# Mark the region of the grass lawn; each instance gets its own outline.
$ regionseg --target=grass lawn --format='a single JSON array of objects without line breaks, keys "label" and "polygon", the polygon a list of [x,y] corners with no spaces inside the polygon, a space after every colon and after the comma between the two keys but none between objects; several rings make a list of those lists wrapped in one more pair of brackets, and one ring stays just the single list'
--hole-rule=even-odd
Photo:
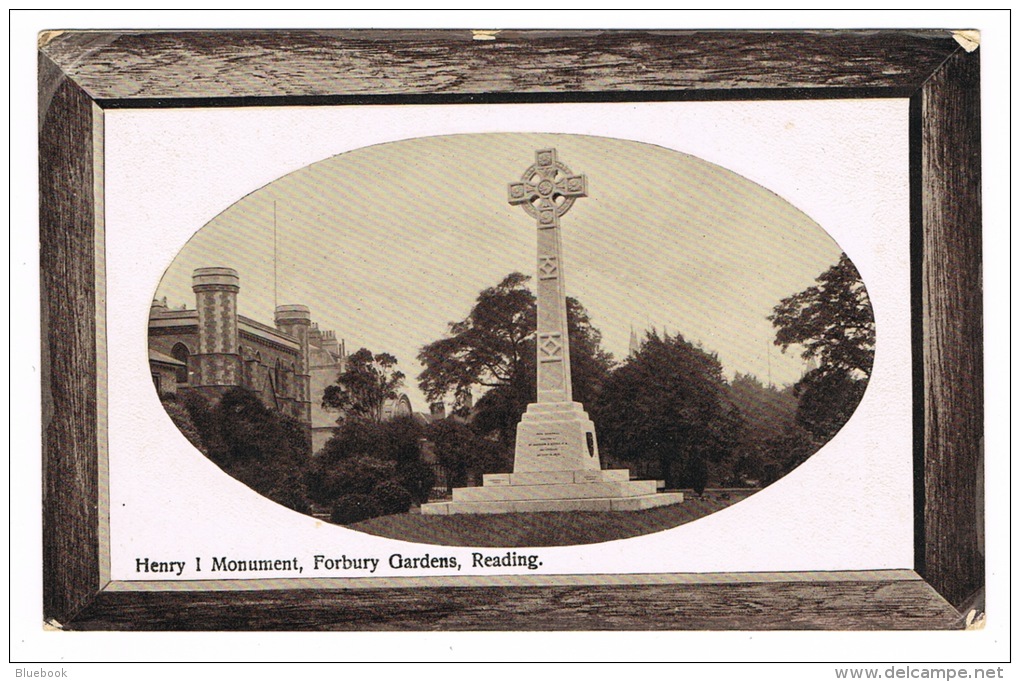
[{"label": "grass lawn", "polygon": [[599,543],[641,535],[675,527],[708,515],[742,500],[758,490],[706,491],[702,498],[690,496],[681,504],[639,511],[601,512],[551,512],[455,515],[449,516],[412,513],[380,517],[346,526],[352,529],[385,538],[439,545],[483,547],[537,547]]}]

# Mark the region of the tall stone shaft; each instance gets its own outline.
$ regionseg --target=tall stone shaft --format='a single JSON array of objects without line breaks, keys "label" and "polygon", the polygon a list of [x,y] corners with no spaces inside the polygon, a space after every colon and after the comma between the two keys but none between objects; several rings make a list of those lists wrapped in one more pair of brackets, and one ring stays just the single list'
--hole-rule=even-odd
[{"label": "tall stone shaft", "polygon": [[572,401],[569,341],[566,314],[566,299],[560,227],[556,225],[548,228],[539,227],[537,242],[537,282],[537,403]]},{"label": "tall stone shaft", "polygon": [[556,149],[541,149],[536,152],[535,163],[525,171],[520,182],[509,183],[509,204],[522,206],[536,221],[537,243],[536,285],[537,293],[537,403],[563,403],[572,401],[572,391],[562,243],[559,220],[571,207],[577,198],[587,196],[585,175],[573,175],[568,168],[557,160]]},{"label": "tall stone shaft", "polygon": [[519,182],[509,183],[509,204],[521,206],[537,222],[537,262],[536,273],[537,307],[536,351],[537,355],[537,401],[529,405],[517,428],[514,467],[514,474],[588,471],[601,469],[594,426],[581,405],[572,400],[570,360],[560,219],[571,207],[576,199],[588,196],[585,175],[575,175],[558,160],[555,149],[536,150],[535,163],[526,170]]}]

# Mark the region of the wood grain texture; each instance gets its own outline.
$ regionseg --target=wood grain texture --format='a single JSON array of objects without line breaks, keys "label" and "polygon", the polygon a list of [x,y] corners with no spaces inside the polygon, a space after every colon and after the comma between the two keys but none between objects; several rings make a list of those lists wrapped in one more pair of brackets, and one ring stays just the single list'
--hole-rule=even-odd
[{"label": "wood grain texture", "polygon": [[891,32],[887,31],[752,32],[714,31],[594,31],[590,32],[504,31],[492,41],[472,41],[470,31],[203,31],[135,33],[77,32],[58,35],[42,49],[94,98],[109,106],[126,99],[138,106],[146,100],[160,100],[159,107],[190,99],[226,99],[239,106],[247,98],[379,98],[452,97],[452,101],[472,101],[464,95],[504,93],[516,98],[534,93],[625,93],[628,100],[671,91],[679,98],[710,90],[720,96],[746,96],[753,91],[783,91],[788,96],[837,96],[838,91],[873,89],[876,96],[906,96],[915,91],[957,45],[948,31]]},{"label": "wood grain texture", "polygon": [[521,630],[666,630],[959,629],[961,616],[922,581],[855,581],[672,585],[631,585],[612,587],[493,587],[421,589],[300,590],[248,592],[130,593],[105,592],[70,625],[70,629],[151,630]]},{"label": "wood grain texture", "polygon": [[41,273],[42,385],[44,542],[43,549],[44,605],[48,617],[66,618],[90,600],[99,586],[98,539],[96,344],[92,119],[92,100],[70,80],[65,78],[46,56],[40,55],[40,94],[46,107],[41,107],[39,152]]},{"label": "wood grain texture", "polygon": [[982,313],[979,54],[958,51],[933,74],[920,93],[921,188],[922,216],[920,292],[922,305],[924,403],[923,428],[925,446],[923,532],[921,573],[952,603],[959,605],[984,585],[984,560],[979,532],[979,515],[984,512],[978,502],[983,446],[983,328]]},{"label": "wood grain texture", "polygon": [[[468,32],[279,31],[199,32],[68,32],[49,37],[40,54],[40,154],[44,431],[44,613],[70,629],[444,629],[938,629],[963,627],[957,607],[969,603],[983,584],[983,561],[976,517],[982,428],[981,379],[980,228],[977,85],[978,55],[963,52],[947,31],[731,32],[502,32],[494,42],[471,41]],[[923,580],[745,583],[685,586],[665,585],[434,588],[351,590],[113,592],[100,585],[98,534],[95,249],[91,107],[228,106],[375,102],[630,101],[665,99],[860,97],[911,97],[912,120],[914,334],[916,371],[917,566]]]}]

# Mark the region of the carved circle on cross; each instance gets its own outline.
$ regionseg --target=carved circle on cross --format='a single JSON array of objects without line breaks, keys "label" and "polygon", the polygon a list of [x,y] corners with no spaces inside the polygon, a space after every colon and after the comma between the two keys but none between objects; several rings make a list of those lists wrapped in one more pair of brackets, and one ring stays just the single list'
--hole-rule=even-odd
[{"label": "carved circle on cross", "polygon": [[574,175],[570,169],[558,160],[554,149],[537,150],[534,163],[522,174],[520,182],[509,183],[509,203],[520,206],[543,227],[556,226],[558,218],[568,212],[577,198],[587,196],[585,177],[581,175]]}]

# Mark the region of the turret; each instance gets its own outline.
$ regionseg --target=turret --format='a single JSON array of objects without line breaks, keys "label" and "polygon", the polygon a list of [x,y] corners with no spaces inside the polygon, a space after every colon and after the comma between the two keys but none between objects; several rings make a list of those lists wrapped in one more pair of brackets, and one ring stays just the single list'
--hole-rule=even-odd
[{"label": "turret", "polygon": [[335,331],[328,330],[322,333],[321,342],[321,347],[333,356],[340,356],[340,345],[335,335]]},{"label": "turret", "polygon": [[298,414],[294,415],[304,421],[310,421],[310,395],[309,346],[311,326],[311,315],[308,306],[292,304],[277,306],[275,313],[275,323],[278,330],[298,341],[301,351],[295,374],[295,393],[294,397],[298,405]]},{"label": "turret", "polygon": [[167,305],[167,297],[164,296],[162,299],[153,299],[150,309],[150,318],[157,316],[168,311],[169,309]]},{"label": "turret", "polygon": [[197,268],[193,273],[193,289],[195,293],[198,315],[198,351],[193,355],[195,384],[199,387],[226,387],[240,384],[241,375],[240,358],[238,354],[237,295],[240,289],[238,273],[233,269],[224,267]]}]

